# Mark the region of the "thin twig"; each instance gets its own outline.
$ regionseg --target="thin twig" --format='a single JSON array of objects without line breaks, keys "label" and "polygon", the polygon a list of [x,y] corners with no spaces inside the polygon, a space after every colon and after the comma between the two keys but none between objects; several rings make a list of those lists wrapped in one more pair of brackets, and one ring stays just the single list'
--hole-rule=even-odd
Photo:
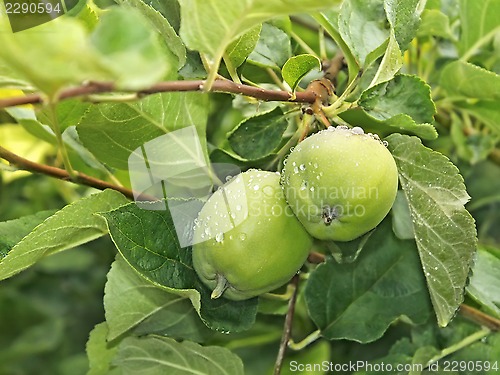
[{"label": "thin twig", "polygon": [[124,187],[115,185],[99,179],[77,172],[76,177],[72,179],[68,172],[66,170],[55,167],[37,163],[24,158],[0,146],[0,157],[19,169],[42,174],[62,180],[99,189],[99,190],[112,189],[120,192],[129,198],[134,200],[134,192],[131,190]]},{"label": "thin twig", "polygon": [[280,375],[284,359],[287,346],[291,336],[292,325],[296,302],[298,292],[298,288],[299,278],[297,274],[292,278],[291,285],[295,288],[289,302],[287,314],[286,314],[283,332],[282,338],[280,344],[278,355],[275,364],[274,371],[274,375]]},{"label": "thin twig", "polygon": [[462,304],[459,311],[462,316],[474,322],[482,325],[488,328],[493,331],[500,331],[500,320],[496,318],[486,314],[483,312],[475,308],[465,304]]},{"label": "thin twig", "polygon": [[326,256],[324,254],[317,252],[313,252],[315,251],[311,252],[310,253],[307,260],[308,260],[308,262],[315,264],[319,264],[324,262],[326,260]]},{"label": "thin twig", "polygon": [[[280,90],[270,90],[237,83],[227,80],[215,80],[210,91],[240,94],[253,97],[257,99],[268,101],[286,101],[304,103],[313,103],[316,98],[315,93],[310,91],[298,92],[293,95],[289,92]],[[164,92],[174,92],[203,91],[205,83],[204,79],[188,81],[170,81],[160,82],[146,89],[141,90],[137,92],[139,97],[152,94]],[[93,94],[116,91],[123,92],[115,87],[114,83],[110,82],[90,82],[83,85],[63,90],[58,96],[58,100],[62,100],[75,97],[87,96]],[[38,104],[43,102],[44,98],[42,94],[34,93],[18,97],[5,98],[0,100],[0,108],[29,104]],[[125,92],[133,92],[126,90]]]}]

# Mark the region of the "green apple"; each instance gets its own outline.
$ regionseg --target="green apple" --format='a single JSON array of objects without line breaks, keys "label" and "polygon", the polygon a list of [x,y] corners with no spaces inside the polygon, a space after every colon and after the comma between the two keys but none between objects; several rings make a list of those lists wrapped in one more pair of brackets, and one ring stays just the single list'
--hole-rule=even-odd
[{"label": "green apple", "polygon": [[193,266],[203,283],[213,290],[212,298],[224,297],[233,300],[242,300],[251,298],[278,288],[288,282],[304,263],[309,253],[312,239],[287,204],[280,183],[279,173],[254,170],[249,170],[235,177],[215,192],[207,201],[200,213],[194,227]]},{"label": "green apple", "polygon": [[290,154],[283,169],[281,181],[287,201],[302,224],[313,237],[324,240],[350,241],[369,231],[378,225],[390,210],[394,202],[398,187],[398,174],[396,165],[392,155],[376,135],[366,134],[358,127],[351,129],[345,126],[327,128],[307,138],[299,144]]}]

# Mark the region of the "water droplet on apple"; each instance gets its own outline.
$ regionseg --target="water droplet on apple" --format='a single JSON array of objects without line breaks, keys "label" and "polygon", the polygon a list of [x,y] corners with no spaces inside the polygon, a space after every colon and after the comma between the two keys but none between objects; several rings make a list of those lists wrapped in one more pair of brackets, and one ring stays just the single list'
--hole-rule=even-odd
[{"label": "water droplet on apple", "polygon": [[215,238],[216,242],[220,243],[223,242],[224,238],[224,234],[221,232],[222,233],[217,233]]}]

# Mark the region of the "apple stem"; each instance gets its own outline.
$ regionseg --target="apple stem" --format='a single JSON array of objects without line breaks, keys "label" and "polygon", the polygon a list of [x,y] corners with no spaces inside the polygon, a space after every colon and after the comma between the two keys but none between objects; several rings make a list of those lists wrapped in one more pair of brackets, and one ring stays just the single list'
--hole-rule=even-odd
[{"label": "apple stem", "polygon": [[211,299],[216,299],[222,296],[222,295],[228,287],[229,285],[226,278],[223,275],[217,274],[217,283],[215,288],[212,292],[211,295]]}]

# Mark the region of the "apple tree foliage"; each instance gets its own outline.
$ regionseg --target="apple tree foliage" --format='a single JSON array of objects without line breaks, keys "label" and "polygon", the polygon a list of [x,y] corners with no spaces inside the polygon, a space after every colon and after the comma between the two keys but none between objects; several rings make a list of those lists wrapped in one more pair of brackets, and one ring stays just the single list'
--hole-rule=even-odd
[{"label": "apple tree foliage", "polygon": [[[0,2],[0,316],[0,374],[54,374],[262,374],[293,371],[294,364],[355,362],[422,365],[399,374],[439,374],[432,365],[446,361],[500,364],[500,188],[500,0],[237,0],[80,0],[64,17],[12,34],[6,12],[7,1]],[[312,254],[292,283],[272,294],[241,301],[212,298],[193,270],[190,247],[180,247],[169,210],[145,210],[116,187],[131,188],[127,160],[133,151],[157,137],[194,125],[201,140],[202,156],[213,163],[230,163],[244,170],[255,168],[280,172],[289,150],[306,136],[330,125],[358,126],[386,141],[398,167],[399,189],[395,204],[383,222],[369,233],[351,242],[315,241]],[[79,172],[109,185],[102,191],[90,188]],[[494,369],[456,368],[454,374],[490,374]],[[52,166],[67,172],[63,181],[54,178]],[[370,374],[369,369],[359,367],[355,374]],[[288,345],[279,342],[289,329]],[[31,160],[32,169],[15,157]],[[179,82],[165,90],[160,83]],[[222,82],[235,90],[219,89]],[[284,358],[277,351],[288,346]],[[185,86],[196,79],[201,85]]]}]

